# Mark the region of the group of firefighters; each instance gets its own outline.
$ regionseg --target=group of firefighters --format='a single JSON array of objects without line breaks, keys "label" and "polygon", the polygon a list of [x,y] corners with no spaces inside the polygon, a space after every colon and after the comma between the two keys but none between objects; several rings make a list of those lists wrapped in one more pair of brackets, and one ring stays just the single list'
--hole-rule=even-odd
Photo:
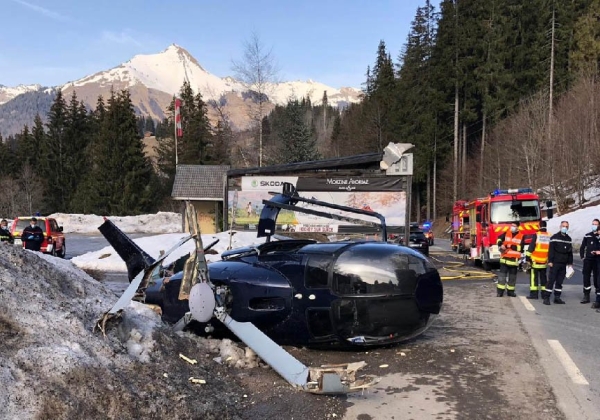
[{"label": "group of firefighters", "polygon": [[[529,299],[539,299],[541,293],[544,305],[551,305],[550,298],[554,293],[553,303],[558,304],[566,303],[561,298],[563,280],[573,274],[573,247],[572,238],[568,235],[569,225],[568,221],[562,221],[559,232],[553,235],[547,232],[546,221],[541,221],[539,231],[532,235],[530,243],[526,246],[524,235],[519,232],[519,222],[512,222],[510,230],[500,236],[497,242],[501,252],[500,262],[501,266],[497,287],[497,296],[502,297],[506,291],[508,296],[515,297],[515,288],[517,272],[523,252],[531,266],[530,289]],[[584,236],[580,249],[580,256],[583,261],[583,295],[582,304],[591,303],[591,279],[592,273],[596,295],[592,307],[600,313],[600,262],[600,222],[597,218],[592,221],[592,230]]]}]

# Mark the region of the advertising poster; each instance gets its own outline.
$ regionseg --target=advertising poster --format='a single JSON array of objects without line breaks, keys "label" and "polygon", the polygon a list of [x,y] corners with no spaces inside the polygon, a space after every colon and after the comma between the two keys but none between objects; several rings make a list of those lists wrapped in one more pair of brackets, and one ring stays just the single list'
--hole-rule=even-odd
[{"label": "advertising poster", "polygon": [[[402,189],[403,184],[400,177],[338,177],[316,178],[249,176],[242,178],[242,189],[237,192],[237,205],[235,209],[235,220],[237,225],[257,225],[264,200],[271,199],[272,193],[281,193],[283,182],[289,182],[296,186],[299,196],[340,205],[381,213],[386,219],[386,224],[392,226],[404,225],[406,202],[406,193]],[[281,210],[277,222],[284,230],[300,232],[314,232],[337,233],[339,225],[352,225],[348,222],[335,220],[288,210]],[[326,208],[305,203],[297,203],[301,207],[306,207],[321,211],[371,222],[378,222],[377,218]],[[230,215],[232,212],[234,191],[230,191],[228,199]]]}]

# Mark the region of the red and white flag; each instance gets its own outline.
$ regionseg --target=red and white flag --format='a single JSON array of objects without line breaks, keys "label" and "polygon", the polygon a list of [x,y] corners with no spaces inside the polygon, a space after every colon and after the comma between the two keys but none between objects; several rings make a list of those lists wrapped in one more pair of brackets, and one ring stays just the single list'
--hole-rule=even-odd
[{"label": "red and white flag", "polygon": [[183,135],[181,116],[181,100],[179,99],[175,99],[175,129],[177,137],[182,137]]}]

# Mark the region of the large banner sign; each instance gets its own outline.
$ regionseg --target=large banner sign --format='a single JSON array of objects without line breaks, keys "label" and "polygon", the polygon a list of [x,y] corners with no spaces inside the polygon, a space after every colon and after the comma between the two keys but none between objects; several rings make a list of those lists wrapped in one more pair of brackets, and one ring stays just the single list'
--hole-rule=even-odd
[{"label": "large banner sign", "polygon": [[[388,225],[404,225],[406,202],[406,196],[401,177],[336,177],[314,178],[266,176],[249,176],[242,178],[242,190],[237,192],[238,196],[235,212],[236,224],[256,225],[263,206],[262,201],[272,198],[269,192],[278,193],[282,191],[283,182],[289,182],[295,185],[300,196],[345,206],[357,208],[382,214],[386,219]],[[349,225],[349,223],[287,210],[281,210],[277,223],[283,225],[284,230],[308,232],[324,232],[333,233],[338,232],[338,225]],[[298,206],[305,206],[318,210],[372,222],[377,222],[376,218],[335,210],[320,207],[298,202]],[[231,212],[234,191],[230,191],[228,201]]]},{"label": "large banner sign", "polygon": [[326,178],[299,178],[296,185],[297,191],[311,191],[315,192],[322,191],[348,191],[346,192],[359,191],[372,192],[379,191],[383,192],[388,191],[403,191],[403,180],[397,177],[328,177]]}]

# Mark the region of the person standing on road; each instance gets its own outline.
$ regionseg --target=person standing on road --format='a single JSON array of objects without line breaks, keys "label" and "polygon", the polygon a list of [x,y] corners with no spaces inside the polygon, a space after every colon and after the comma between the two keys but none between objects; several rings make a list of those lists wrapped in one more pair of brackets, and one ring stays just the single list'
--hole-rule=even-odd
[{"label": "person standing on road", "polygon": [[8,225],[7,220],[3,219],[0,222],[0,242],[6,242],[10,244],[14,244],[14,240],[13,237],[8,228]]},{"label": "person standing on road", "polygon": [[519,221],[511,222],[510,230],[499,236],[497,243],[501,251],[500,268],[500,276],[497,285],[497,296],[502,297],[507,289],[507,296],[516,297],[515,290],[516,280],[518,268],[523,242],[523,236],[519,231]]},{"label": "person standing on road", "polygon": [[550,305],[550,296],[554,290],[554,304],[566,304],[561,298],[562,288],[562,284],[566,274],[567,265],[572,267],[573,261],[573,249],[571,237],[567,234],[570,224],[566,221],[561,221],[560,231],[551,237],[549,250],[548,265],[551,269],[548,281],[542,294],[544,299],[543,304]]},{"label": "person standing on road", "polygon": [[581,301],[582,304],[590,303],[591,285],[590,279],[593,274],[594,285],[596,294],[596,299],[592,307],[596,308],[600,307],[600,289],[598,281],[600,258],[600,232],[599,227],[600,223],[600,219],[594,219],[592,223],[592,230],[584,236],[580,249],[580,256],[583,261],[583,267],[582,271],[583,277],[583,291],[584,295]]},{"label": "person standing on road", "polygon": [[526,297],[529,299],[538,299],[540,289],[544,293],[547,280],[547,267],[551,234],[547,233],[547,225],[546,221],[540,221],[540,230],[534,235],[530,244],[526,252],[526,257],[531,263],[530,288],[530,295]]},{"label": "person standing on road", "polygon": [[27,226],[23,231],[21,235],[22,240],[24,244],[25,249],[36,251],[40,251],[42,242],[44,241],[43,231],[37,224],[37,219],[33,216],[30,221],[30,226]]}]

